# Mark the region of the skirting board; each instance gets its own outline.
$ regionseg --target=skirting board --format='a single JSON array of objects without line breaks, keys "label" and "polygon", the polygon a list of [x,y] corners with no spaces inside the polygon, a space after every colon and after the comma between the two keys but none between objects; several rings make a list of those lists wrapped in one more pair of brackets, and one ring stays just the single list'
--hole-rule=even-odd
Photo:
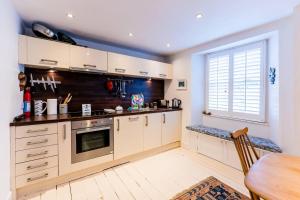
[{"label": "skirting board", "polygon": [[105,163],[92,167],[82,170],[61,176],[45,181],[19,188],[16,190],[17,197],[23,196],[27,194],[30,194],[38,192],[49,189],[58,185],[72,181],[86,176],[100,172],[104,170],[121,164],[138,160],[151,156],[170,150],[176,148],[180,147],[180,142],[177,142],[169,144],[157,148],[146,151],[140,153],[125,157],[120,159]]}]

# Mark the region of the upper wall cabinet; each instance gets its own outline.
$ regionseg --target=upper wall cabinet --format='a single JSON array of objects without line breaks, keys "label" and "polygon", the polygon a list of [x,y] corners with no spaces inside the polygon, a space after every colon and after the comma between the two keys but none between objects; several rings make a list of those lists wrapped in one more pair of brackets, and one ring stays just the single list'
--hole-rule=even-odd
[{"label": "upper wall cabinet", "polygon": [[150,61],[151,63],[151,67],[152,69],[153,67],[154,73],[153,77],[155,78],[168,79],[172,79],[173,76],[172,75],[173,73],[171,64],[163,63],[156,61]]},{"label": "upper wall cabinet", "polygon": [[69,47],[70,45],[58,42],[48,40],[40,39],[32,37],[20,36],[19,41],[20,46],[19,53],[20,53],[19,62],[22,64],[45,67],[62,68],[69,68]]},{"label": "upper wall cabinet", "polygon": [[109,73],[120,74],[136,76],[145,77],[159,78],[164,79],[172,79],[172,68],[170,64],[163,63],[156,61],[149,60],[133,57],[115,53],[110,53],[109,51],[108,56],[108,71]]},{"label": "upper wall cabinet", "polygon": [[139,77],[148,77],[162,79],[172,79],[172,65],[156,61],[139,58],[115,53],[109,52],[78,46],[70,45],[65,43],[21,35],[19,37],[19,63],[34,67],[38,67],[42,68],[45,67],[49,68],[66,69],[106,73]]},{"label": "upper wall cabinet", "polygon": [[107,72],[107,52],[94,49],[87,48],[78,46],[70,46],[70,67],[74,69],[85,69],[93,71],[106,72]]},{"label": "upper wall cabinet", "polygon": [[[108,71],[109,73],[118,74],[122,74],[127,75],[138,76],[142,74],[139,73],[142,73],[142,66],[143,64],[142,59],[137,58],[120,54],[114,53],[110,53],[109,51],[108,56]],[[143,74],[143,75],[148,76],[147,72],[143,72],[146,74]]]}]

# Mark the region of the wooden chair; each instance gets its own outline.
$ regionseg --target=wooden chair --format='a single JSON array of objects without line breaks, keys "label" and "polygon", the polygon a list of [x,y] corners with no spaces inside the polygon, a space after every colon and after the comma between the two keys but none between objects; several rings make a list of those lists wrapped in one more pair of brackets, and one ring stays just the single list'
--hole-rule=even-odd
[{"label": "wooden chair", "polygon": [[[236,132],[231,133],[231,138],[233,139],[242,167],[245,176],[247,174],[250,168],[254,163],[255,161],[259,159],[259,157],[257,153],[254,148],[254,147],[249,138],[247,134],[248,130],[247,126],[246,128],[240,130],[234,131]],[[251,199],[255,200],[259,200],[260,199],[257,195],[250,191],[249,190],[251,198]]]}]

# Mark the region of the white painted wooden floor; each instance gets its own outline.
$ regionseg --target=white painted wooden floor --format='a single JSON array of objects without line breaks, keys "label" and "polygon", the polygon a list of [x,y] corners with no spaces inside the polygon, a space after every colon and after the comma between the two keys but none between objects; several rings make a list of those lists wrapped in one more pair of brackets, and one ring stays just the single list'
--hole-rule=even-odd
[{"label": "white painted wooden floor", "polygon": [[70,182],[63,185],[59,185],[52,189],[34,195],[18,198],[29,200],[96,200],[100,199],[109,200],[147,200],[151,199],[156,200],[166,200],[171,198],[178,193],[201,181],[209,176],[213,176],[248,196],[248,190],[244,187],[243,180],[244,176],[241,172],[216,161],[208,158],[199,154],[193,153],[182,148],[178,148],[160,154],[137,161],[112,168],[99,173]]}]

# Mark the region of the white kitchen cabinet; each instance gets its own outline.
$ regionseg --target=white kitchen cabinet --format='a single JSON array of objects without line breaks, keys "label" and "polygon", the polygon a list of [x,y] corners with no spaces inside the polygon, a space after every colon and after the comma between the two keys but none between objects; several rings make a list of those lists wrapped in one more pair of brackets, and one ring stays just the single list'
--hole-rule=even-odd
[{"label": "white kitchen cabinet", "polygon": [[153,70],[152,73],[153,75],[151,76],[155,78],[166,79],[172,79],[173,73],[172,69],[172,65],[170,64],[160,62],[156,61],[151,61],[151,67],[149,67]]},{"label": "white kitchen cabinet", "polygon": [[224,147],[224,154],[225,158],[224,163],[228,165],[233,167],[242,171],[242,169],[240,161],[237,150],[236,149],[234,143],[230,141],[225,141],[225,140],[223,141],[225,146]]},{"label": "white kitchen cabinet", "polygon": [[171,112],[166,112],[162,113],[162,143],[163,145],[168,144],[175,142],[180,141],[181,134],[181,111],[175,111]]},{"label": "white kitchen cabinet", "polygon": [[32,37],[26,37],[27,39],[27,43],[21,43],[23,44],[27,44],[27,57],[26,62],[21,64],[23,64],[43,67],[58,68],[69,69],[69,49],[70,45],[64,43],[52,41],[50,40],[40,39]]},{"label": "white kitchen cabinet", "polygon": [[118,159],[127,156],[138,153],[143,151],[143,116],[141,115],[134,115],[132,116],[126,116],[118,117],[114,118],[115,129],[114,132],[114,159]]},{"label": "white kitchen cabinet", "polygon": [[108,56],[108,69],[109,73],[120,74],[135,76],[145,77],[149,77],[165,79],[172,79],[172,66],[169,64],[164,63],[156,61],[133,57],[115,53],[110,53],[109,51]]},{"label": "white kitchen cabinet", "polygon": [[162,145],[161,118],[161,113],[155,113],[151,114],[148,114],[143,116],[144,123],[143,132],[143,149],[146,150],[152,149],[158,147]]},{"label": "white kitchen cabinet", "polygon": [[73,69],[83,69],[92,71],[107,72],[107,52],[94,49],[77,46],[70,46],[70,68]]},{"label": "white kitchen cabinet", "polygon": [[222,162],[225,160],[224,153],[224,145],[223,140],[221,140],[218,138],[211,136],[210,136],[203,134],[199,134],[198,137],[198,152],[209,157],[217,160]]},{"label": "white kitchen cabinet", "polygon": [[108,56],[108,72],[111,73],[116,74],[120,74],[136,76],[140,75],[139,70],[143,64],[141,59],[133,57],[115,53],[110,53],[109,51]]}]

